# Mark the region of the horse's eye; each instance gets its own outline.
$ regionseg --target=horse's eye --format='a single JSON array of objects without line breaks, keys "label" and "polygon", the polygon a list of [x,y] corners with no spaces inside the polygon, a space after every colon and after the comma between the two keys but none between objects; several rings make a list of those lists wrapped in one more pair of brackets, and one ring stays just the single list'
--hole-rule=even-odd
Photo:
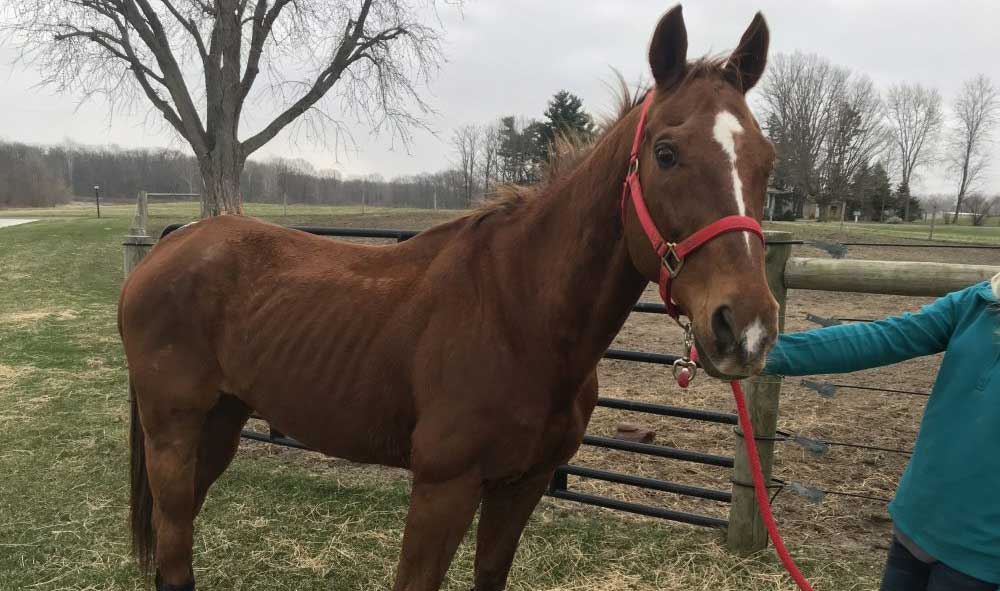
[{"label": "horse's eye", "polygon": [[654,148],[654,152],[657,162],[662,169],[667,169],[675,165],[677,161],[677,155],[673,146],[667,143],[658,143]]}]

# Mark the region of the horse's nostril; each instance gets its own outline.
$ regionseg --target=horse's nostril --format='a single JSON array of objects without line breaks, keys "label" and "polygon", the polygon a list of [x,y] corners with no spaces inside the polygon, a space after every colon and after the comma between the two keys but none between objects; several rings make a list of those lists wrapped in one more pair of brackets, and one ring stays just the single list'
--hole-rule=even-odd
[{"label": "horse's nostril", "polygon": [[716,310],[712,316],[712,327],[719,353],[724,354],[730,354],[736,351],[738,343],[734,328],[734,320],[732,310],[727,306],[721,306]]}]

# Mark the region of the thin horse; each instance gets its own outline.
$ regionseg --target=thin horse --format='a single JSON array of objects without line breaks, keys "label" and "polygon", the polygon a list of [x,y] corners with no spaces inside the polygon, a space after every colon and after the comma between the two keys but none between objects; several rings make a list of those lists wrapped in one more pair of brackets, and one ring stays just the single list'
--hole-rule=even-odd
[{"label": "thin horse", "polygon": [[[774,154],[743,98],[763,73],[768,43],[768,28],[758,13],[729,58],[687,62],[687,34],[679,6],[659,21],[648,52],[656,91],[643,109],[634,158],[629,157],[641,113],[632,101],[578,164],[537,189],[509,188],[501,200],[398,245],[370,246],[340,243],[239,216],[216,217],[181,229],[163,239],[125,281],[119,305],[119,326],[128,361],[132,396],[132,522],[134,550],[142,568],[155,568],[159,591],[193,590],[193,524],[209,488],[233,460],[243,426],[252,411],[314,449],[344,459],[409,468],[414,477],[394,590],[436,591],[476,511],[480,510],[474,580],[475,591],[503,590],[524,527],[556,467],[576,453],[597,398],[596,366],[650,280],[659,281],[662,267],[680,265],[651,246],[633,202],[621,198],[627,172],[638,172],[650,218],[666,240],[678,241],[727,216],[760,216]],[[743,231],[721,234],[686,259],[681,274],[671,273],[672,297],[691,323],[703,364],[712,375],[741,378],[759,371],[776,331],[776,304],[765,282],[762,241]]]}]

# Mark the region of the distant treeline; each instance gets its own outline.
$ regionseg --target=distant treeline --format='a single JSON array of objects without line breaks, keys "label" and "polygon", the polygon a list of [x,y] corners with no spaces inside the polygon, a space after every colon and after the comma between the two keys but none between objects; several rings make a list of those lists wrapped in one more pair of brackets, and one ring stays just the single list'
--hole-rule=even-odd
[{"label": "distant treeline", "polygon": [[[378,174],[346,179],[336,170],[318,170],[304,160],[275,158],[265,161],[248,161],[240,182],[244,202],[331,204],[359,204],[429,208],[466,208],[501,183],[534,183],[540,178],[549,145],[558,133],[586,140],[595,134],[592,117],[583,110],[580,98],[564,90],[552,97],[542,120],[503,117],[487,125],[467,125],[456,130],[452,142],[454,157],[451,168],[438,172],[396,177],[388,181]],[[116,201],[131,200],[142,190],[155,193],[201,193],[202,178],[196,159],[177,150],[79,146],[75,144],[49,147],[0,142],[0,207],[57,205],[75,199],[94,199],[94,187],[99,185],[102,200]]]},{"label": "distant treeline", "polygon": [[[79,199],[93,199],[95,185],[100,186],[101,199],[111,201],[133,200],[140,190],[163,193],[200,193],[202,180],[195,159],[176,150],[154,149],[122,149],[113,147],[57,146],[37,146],[0,141],[0,207],[48,207]],[[337,171],[327,170],[318,171],[304,160],[274,159],[262,162],[249,161],[241,178],[245,202],[332,204],[367,204],[377,206],[460,208],[469,206],[461,173],[453,170],[402,177],[386,180],[377,174],[355,179],[344,179]]]}]

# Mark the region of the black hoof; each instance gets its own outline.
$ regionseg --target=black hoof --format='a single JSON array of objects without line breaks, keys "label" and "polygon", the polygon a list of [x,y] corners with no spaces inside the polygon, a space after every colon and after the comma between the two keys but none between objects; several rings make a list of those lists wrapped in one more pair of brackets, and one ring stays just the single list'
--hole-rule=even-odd
[{"label": "black hoof", "polygon": [[155,581],[156,587],[156,591],[195,591],[195,583],[193,582],[183,585],[173,585],[165,583],[161,580],[159,572],[157,571]]}]

